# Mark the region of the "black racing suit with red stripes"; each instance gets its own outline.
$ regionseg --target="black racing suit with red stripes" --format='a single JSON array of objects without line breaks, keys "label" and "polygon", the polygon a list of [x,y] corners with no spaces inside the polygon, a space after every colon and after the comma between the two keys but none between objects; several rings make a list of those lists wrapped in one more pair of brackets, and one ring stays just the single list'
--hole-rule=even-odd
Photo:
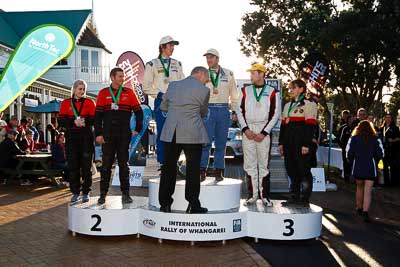
[{"label": "black racing suit with red stripes", "polygon": [[[295,105],[294,101],[287,103],[283,109],[282,122],[280,130],[279,145],[283,146],[285,166],[287,171],[287,173],[291,180],[291,190],[295,199],[308,201],[311,195],[313,184],[313,178],[311,172],[311,158],[313,151],[314,144],[313,141],[316,122],[317,107],[315,103],[308,100],[302,100],[289,112],[290,105]],[[302,154],[302,147],[305,147],[309,149],[309,153],[306,154]]]},{"label": "black racing suit with red stripes", "polygon": [[[84,98],[78,99],[67,99],[62,102],[58,118],[59,126],[65,129],[66,145],[66,152],[69,175],[70,189],[73,194],[79,194],[82,189],[82,194],[87,194],[90,192],[92,183],[92,174],[91,169],[94,150],[94,138],[93,129],[95,109],[95,105],[94,101]],[[79,116],[85,119],[85,127],[77,127],[74,122],[76,118],[73,109],[72,104],[74,104]],[[81,185],[81,176],[83,181]]]},{"label": "black racing suit with red stripes", "polygon": [[[111,96],[109,87],[103,89],[99,92],[96,105],[95,122],[95,131],[96,137],[103,136],[105,142],[102,146],[102,164],[100,188],[101,194],[107,194],[109,186],[113,164],[115,160],[115,155],[117,155],[119,170],[120,186],[122,193],[129,194],[129,168],[128,164],[129,156],[129,146],[132,134],[130,127],[130,123],[132,112],[135,112],[136,122],[136,126],[135,131],[140,132],[142,128],[143,113],[136,95],[132,89],[124,87],[119,98],[117,110],[112,109],[113,100]],[[113,95],[117,96],[117,89],[113,89]]]}]

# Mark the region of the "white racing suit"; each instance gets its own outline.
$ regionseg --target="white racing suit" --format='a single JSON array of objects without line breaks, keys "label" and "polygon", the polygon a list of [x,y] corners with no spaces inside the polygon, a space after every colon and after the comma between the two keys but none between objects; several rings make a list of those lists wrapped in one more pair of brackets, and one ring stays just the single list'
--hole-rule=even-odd
[{"label": "white racing suit", "polygon": [[[261,98],[258,102],[254,93],[253,85],[242,88],[239,94],[239,104],[237,110],[238,119],[242,129],[243,135],[244,169],[250,179],[252,196],[249,200],[251,204],[256,201],[260,195],[263,201],[269,201],[270,187],[270,182],[269,167],[271,144],[271,131],[279,119],[281,107],[280,106],[281,100],[280,93],[272,87],[267,86],[261,96]],[[262,134],[266,137],[260,143],[253,140],[249,140],[244,133],[248,129],[257,134]],[[260,95],[262,88],[256,88],[257,95]]]}]

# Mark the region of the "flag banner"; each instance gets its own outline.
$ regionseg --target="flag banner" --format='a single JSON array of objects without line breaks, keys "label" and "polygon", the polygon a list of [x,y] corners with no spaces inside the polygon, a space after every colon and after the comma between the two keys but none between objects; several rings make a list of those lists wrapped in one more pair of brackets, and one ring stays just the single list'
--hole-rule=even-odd
[{"label": "flag banner", "polygon": [[135,92],[139,100],[142,104],[148,104],[148,99],[145,95],[142,88],[143,81],[145,68],[144,63],[140,56],[134,52],[128,51],[121,54],[118,59],[116,65],[122,69],[123,69],[125,75],[125,79],[124,86],[134,89]]},{"label": "flag banner", "polygon": [[6,65],[4,70],[0,78],[0,112],[5,109],[36,80],[40,77],[59,61],[64,58],[68,57],[74,48],[75,40],[69,30],[62,26],[54,24],[44,24],[34,28],[24,36],[15,49]]},{"label": "flag banner", "polygon": [[310,93],[318,98],[323,95],[323,88],[325,84],[327,77],[329,69],[329,64],[326,58],[320,53],[315,52],[309,54],[304,60],[300,66],[300,74],[303,79],[307,82],[307,89]]}]

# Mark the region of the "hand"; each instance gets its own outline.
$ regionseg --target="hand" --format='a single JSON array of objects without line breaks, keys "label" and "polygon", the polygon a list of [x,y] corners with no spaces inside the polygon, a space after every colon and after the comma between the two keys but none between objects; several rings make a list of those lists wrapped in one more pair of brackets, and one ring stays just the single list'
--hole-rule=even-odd
[{"label": "hand", "polygon": [[313,143],[318,144],[318,143],[317,139],[313,138],[312,141]]},{"label": "hand", "polygon": [[260,133],[256,135],[254,139],[254,141],[258,142],[262,142],[264,140],[265,136],[265,135]]},{"label": "hand", "polygon": [[96,139],[96,143],[100,144],[101,145],[105,143],[104,137],[102,136],[97,136]]},{"label": "hand", "polygon": [[134,130],[133,132],[132,130],[132,136],[134,136],[138,135],[138,132]]},{"label": "hand", "polygon": [[394,143],[394,139],[392,138],[388,138],[388,141],[392,143],[393,141]]},{"label": "hand", "polygon": [[304,155],[308,154],[309,152],[309,148],[304,146],[302,146],[301,150],[301,154]]},{"label": "hand", "polygon": [[245,132],[246,137],[250,140],[253,140],[255,138],[256,134],[250,130],[248,128]]},{"label": "hand", "polygon": [[284,154],[283,145],[279,145],[278,148],[278,153],[281,155],[279,156],[284,156]]}]

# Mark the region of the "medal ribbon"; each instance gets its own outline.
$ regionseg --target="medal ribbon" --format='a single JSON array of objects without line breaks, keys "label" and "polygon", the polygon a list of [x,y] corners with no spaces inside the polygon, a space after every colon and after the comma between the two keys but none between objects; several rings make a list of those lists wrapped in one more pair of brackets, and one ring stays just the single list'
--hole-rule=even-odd
[{"label": "medal ribbon", "polygon": [[296,107],[298,103],[299,103],[304,99],[304,95],[301,95],[296,102],[290,104],[287,115],[289,117],[290,112]]},{"label": "medal ribbon", "polygon": [[267,86],[265,83],[259,95],[257,95],[257,92],[256,87],[257,86],[253,85],[253,92],[257,102],[260,102],[262,95],[264,92]]},{"label": "medal ribbon", "polygon": [[76,118],[80,116],[81,111],[82,111],[85,100],[83,98],[83,100],[80,107],[79,112],[77,109],[75,105],[74,99],[71,99],[71,104],[74,115]]},{"label": "medal ribbon", "polygon": [[165,66],[165,61],[160,55],[159,57],[160,61],[161,61],[164,72],[165,77],[169,77],[169,72],[171,63],[171,59],[169,59],[169,62],[167,68]]},{"label": "medal ribbon", "polygon": [[220,77],[220,73],[221,69],[220,67],[217,73],[216,72],[216,76],[215,78],[213,72],[210,68],[209,70],[211,81],[213,85],[214,88],[217,88],[219,83]]},{"label": "medal ribbon", "polygon": [[113,101],[113,103],[117,104],[119,100],[123,87],[121,85],[117,91],[116,97],[114,94],[112,90],[111,84],[109,88],[109,89],[111,97],[112,97]]}]

